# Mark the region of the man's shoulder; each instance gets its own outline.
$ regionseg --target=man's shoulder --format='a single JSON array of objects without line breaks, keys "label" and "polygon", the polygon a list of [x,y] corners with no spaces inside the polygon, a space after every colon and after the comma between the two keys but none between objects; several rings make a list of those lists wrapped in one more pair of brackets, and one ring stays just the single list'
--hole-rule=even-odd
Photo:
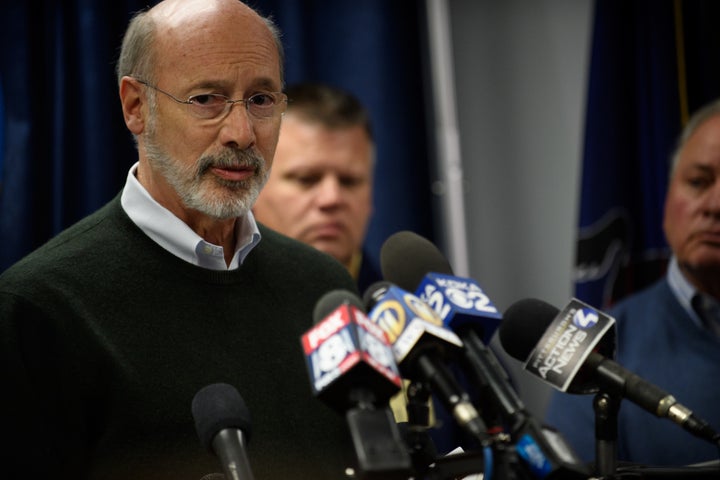
[{"label": "man's shoulder", "polygon": [[670,319],[677,318],[685,319],[687,314],[670,288],[667,279],[663,277],[647,287],[622,299],[611,308],[607,309],[607,313],[615,319],[618,342],[628,347],[638,341],[643,341],[647,332],[655,332],[655,335],[666,328]]},{"label": "man's shoulder", "polygon": [[615,316],[625,315],[634,311],[652,309],[666,309],[669,303],[678,304],[674,296],[671,291],[666,277],[663,277],[641,290],[623,298],[610,308],[608,310],[608,314]]},{"label": "man's shoulder", "polygon": [[290,249],[303,249],[308,248],[314,250],[315,249],[299,241],[285,235],[275,230],[270,228],[259,222],[257,222],[258,227],[262,236],[263,242]]},{"label": "man's shoulder", "polygon": [[339,262],[329,255],[311,246],[294,239],[258,223],[258,227],[262,237],[260,244],[264,249],[286,260],[310,263],[319,263],[330,265],[333,269],[337,267],[343,268]]},{"label": "man's shoulder", "polygon": [[345,267],[333,257],[297,240],[257,223],[263,239],[256,248],[258,256],[263,257],[264,267],[274,266],[280,269],[287,275],[299,275],[306,279],[312,279],[319,282],[323,278],[330,284],[336,285],[340,288],[347,288],[356,293],[357,288],[354,281]]},{"label": "man's shoulder", "polygon": [[0,277],[5,280],[12,278],[19,279],[27,275],[34,275],[33,272],[50,270],[62,266],[70,266],[93,254],[96,246],[101,244],[108,248],[113,248],[107,243],[112,243],[111,237],[115,237],[118,242],[121,235],[119,229],[107,224],[114,218],[118,218],[121,208],[118,201],[112,200],[101,208],[76,222],[53,237],[33,251],[8,268]]}]

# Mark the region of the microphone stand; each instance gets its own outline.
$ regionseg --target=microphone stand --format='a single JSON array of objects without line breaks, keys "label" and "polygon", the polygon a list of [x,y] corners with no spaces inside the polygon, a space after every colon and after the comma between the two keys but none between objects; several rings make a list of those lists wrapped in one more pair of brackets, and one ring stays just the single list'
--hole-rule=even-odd
[{"label": "microphone stand", "polygon": [[595,447],[596,463],[595,467],[596,473],[599,477],[610,477],[615,474],[617,466],[617,443],[618,413],[622,397],[601,391],[595,395],[593,402],[593,407],[595,414],[595,437],[596,443]]},{"label": "microphone stand", "polygon": [[409,422],[400,424],[403,438],[408,449],[415,472],[421,475],[425,473],[428,469],[437,459],[437,451],[428,431],[431,427],[430,406],[432,401],[430,387],[424,382],[414,381],[408,383],[406,390],[407,399],[406,410]]}]

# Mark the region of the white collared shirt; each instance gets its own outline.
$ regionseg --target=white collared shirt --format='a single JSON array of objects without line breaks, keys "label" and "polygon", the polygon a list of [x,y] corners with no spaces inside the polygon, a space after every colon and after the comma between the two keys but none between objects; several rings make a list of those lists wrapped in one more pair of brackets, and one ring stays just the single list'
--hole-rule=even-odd
[{"label": "white collared shirt", "polygon": [[236,243],[234,255],[230,264],[226,265],[223,247],[207,242],[182,221],[167,209],[154,200],[136,178],[137,162],[129,170],[125,186],[121,196],[121,205],[129,217],[145,234],[170,253],[194,265],[213,270],[231,270],[239,267],[252,249],[259,243],[261,236],[253,215],[250,211],[235,222],[235,233]]}]

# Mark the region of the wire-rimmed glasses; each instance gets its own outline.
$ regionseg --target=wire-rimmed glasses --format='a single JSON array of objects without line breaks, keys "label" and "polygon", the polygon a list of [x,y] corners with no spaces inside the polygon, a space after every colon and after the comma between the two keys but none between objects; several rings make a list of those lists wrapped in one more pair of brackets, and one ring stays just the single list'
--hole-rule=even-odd
[{"label": "wire-rimmed glasses", "polygon": [[258,120],[269,120],[282,114],[287,107],[287,96],[281,92],[268,92],[256,93],[245,99],[234,100],[224,95],[211,93],[194,95],[182,100],[150,83],[136,78],[138,82],[167,96],[178,103],[186,105],[189,113],[196,118],[207,120],[224,118],[229,112],[233,105],[237,103],[242,103],[251,117]]}]

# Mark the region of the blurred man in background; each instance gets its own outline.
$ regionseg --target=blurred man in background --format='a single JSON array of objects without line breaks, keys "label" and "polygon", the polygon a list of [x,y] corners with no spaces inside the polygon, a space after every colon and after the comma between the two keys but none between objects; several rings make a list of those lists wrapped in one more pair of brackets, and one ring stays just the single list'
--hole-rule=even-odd
[{"label": "blurred man in background", "polygon": [[[716,380],[720,373],[720,100],[700,109],[685,127],[674,155],[669,186],[664,209],[664,232],[673,253],[666,275],[652,286],[625,299],[607,312],[616,319],[618,343],[617,360],[623,366],[666,391],[717,430],[720,426],[720,389]],[[623,401],[619,411],[617,444],[619,460],[636,463],[679,466],[718,458],[717,446],[691,435],[669,421],[657,418],[628,401]],[[550,401],[547,422],[560,430],[581,456],[590,462],[595,456],[593,396],[574,396],[556,392]]]},{"label": "blurred man in background", "polygon": [[253,210],[257,220],[267,226],[329,254],[343,264],[357,281],[360,292],[381,278],[379,270],[363,252],[363,243],[372,211],[372,189],[375,149],[369,115],[361,103],[350,93],[328,85],[313,83],[305,83],[288,87],[285,91],[290,101],[281,126],[281,131],[269,180],[259,196]]}]

